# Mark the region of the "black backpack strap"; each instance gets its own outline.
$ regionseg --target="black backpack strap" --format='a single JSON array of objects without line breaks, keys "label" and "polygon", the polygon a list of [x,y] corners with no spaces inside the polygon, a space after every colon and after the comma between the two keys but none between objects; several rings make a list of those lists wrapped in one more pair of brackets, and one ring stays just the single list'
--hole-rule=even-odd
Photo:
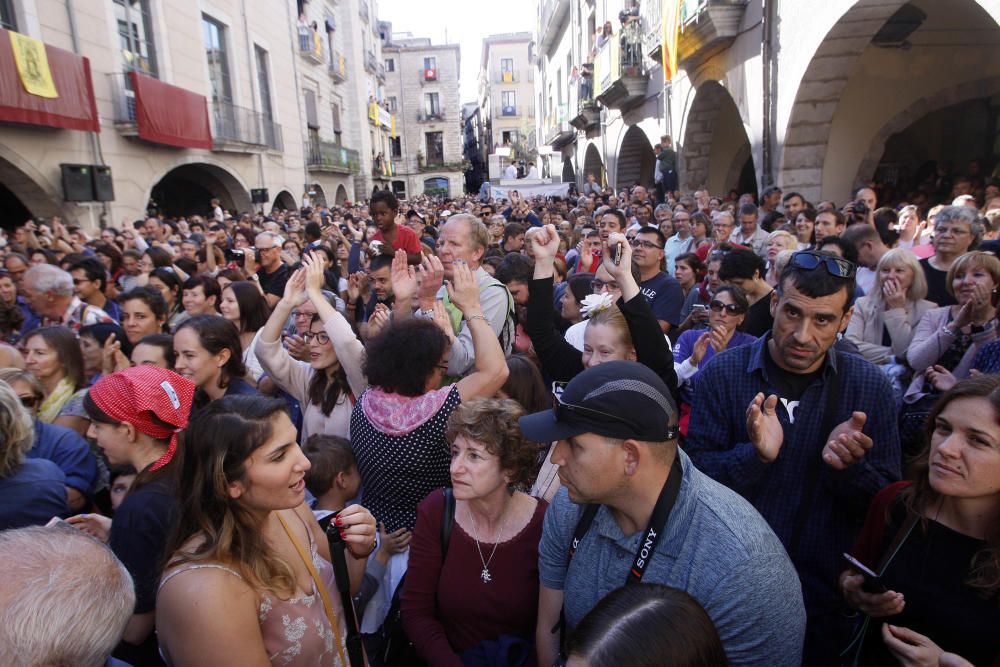
[{"label": "black backpack strap", "polygon": [[440,538],[441,542],[441,562],[443,563],[447,555],[455,514],[456,503],[451,486],[443,489],[445,502],[443,510],[441,532]]}]

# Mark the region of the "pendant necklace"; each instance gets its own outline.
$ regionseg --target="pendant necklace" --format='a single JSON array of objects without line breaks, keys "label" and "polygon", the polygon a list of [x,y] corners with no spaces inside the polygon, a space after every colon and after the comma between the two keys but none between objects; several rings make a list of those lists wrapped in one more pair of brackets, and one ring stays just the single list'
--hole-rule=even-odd
[{"label": "pendant necklace", "polygon": [[470,520],[471,520],[477,548],[483,567],[480,576],[484,583],[488,583],[493,579],[489,570],[489,566],[492,561],[501,540],[509,513],[505,514],[502,524],[492,551],[488,560],[484,558],[481,548],[475,521],[472,511],[469,509]]}]

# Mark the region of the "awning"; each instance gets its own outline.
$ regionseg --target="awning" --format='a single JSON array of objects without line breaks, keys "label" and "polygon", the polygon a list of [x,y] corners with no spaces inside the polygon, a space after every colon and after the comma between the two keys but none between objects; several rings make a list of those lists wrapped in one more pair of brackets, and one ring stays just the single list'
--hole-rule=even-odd
[{"label": "awning", "polygon": [[133,71],[128,73],[135,96],[137,129],[140,138],[150,142],[179,147],[211,149],[213,144],[206,97]]},{"label": "awning", "polygon": [[20,123],[84,131],[100,132],[100,126],[94,94],[89,60],[74,53],[45,44],[45,53],[57,97],[45,97],[28,93],[21,80],[15,60],[9,31],[0,29],[0,121]]}]

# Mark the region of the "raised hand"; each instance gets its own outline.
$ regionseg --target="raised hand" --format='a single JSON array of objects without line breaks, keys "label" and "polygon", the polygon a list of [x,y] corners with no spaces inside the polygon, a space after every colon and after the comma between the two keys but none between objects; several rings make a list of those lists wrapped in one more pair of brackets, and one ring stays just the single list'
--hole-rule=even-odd
[{"label": "raised hand", "polygon": [[300,268],[293,273],[286,283],[282,299],[291,307],[296,307],[304,303],[309,299],[305,291],[306,285],[306,268]]},{"label": "raised hand", "polygon": [[861,460],[865,454],[873,445],[873,440],[862,432],[867,419],[866,413],[857,411],[852,413],[851,417],[834,428],[829,437],[821,455],[824,462],[831,467],[837,470],[843,470]]},{"label": "raised hand", "polygon": [[445,334],[451,342],[454,342],[455,336],[451,321],[443,302],[441,301],[435,301],[433,308],[433,321]]},{"label": "raised hand", "polygon": [[746,414],[746,423],[748,435],[756,450],[759,459],[765,463],[769,463],[775,460],[779,453],[783,442],[783,429],[776,412],[778,397],[773,394],[767,397],[762,393],[758,393],[748,407]]},{"label": "raised hand", "polygon": [[[626,236],[619,232],[613,232],[609,236],[605,244],[603,243],[602,264],[609,273],[621,284],[625,276],[631,276],[632,250],[631,246]],[[622,244],[622,250],[619,263],[615,264],[613,260],[617,252],[616,247],[618,243]]]},{"label": "raised hand", "polygon": [[121,350],[121,342],[116,340],[116,335],[112,333],[108,337],[102,347],[102,374],[107,375],[131,367],[131,362]]},{"label": "raised hand", "polygon": [[555,225],[548,224],[543,227],[537,227],[529,229],[525,239],[531,241],[536,263],[541,262],[553,262],[558,251],[560,240]]},{"label": "raised hand", "polygon": [[393,293],[396,299],[402,301],[403,303],[410,304],[418,289],[416,273],[416,267],[408,264],[407,258],[407,254],[405,250],[397,250],[394,255],[391,267],[391,278]]},{"label": "raised hand", "polygon": [[694,366],[698,367],[703,359],[708,347],[710,340],[711,332],[706,331],[699,336],[694,345],[690,357],[691,362]]},{"label": "raised hand", "polygon": [[[420,278],[418,296],[422,303],[420,307],[424,307],[423,301],[429,304],[430,301],[436,300],[438,291],[443,283],[444,275],[444,268],[439,258],[434,255],[430,255],[423,258],[418,270]],[[457,259],[454,266],[458,265]]]},{"label": "raised hand", "polygon": [[348,275],[348,286],[347,290],[348,300],[352,303],[356,303],[363,291],[362,284],[366,276],[363,271],[358,271]]},{"label": "raised hand", "polygon": [[446,287],[451,301],[463,314],[466,320],[475,315],[482,315],[481,308],[479,289],[475,276],[464,261],[455,260],[453,267],[453,277]]},{"label": "raised hand", "polygon": [[302,255],[302,263],[305,268],[305,288],[306,292],[310,297],[316,294],[321,294],[325,281],[325,277],[323,265],[319,258],[311,253]]},{"label": "raised hand", "polygon": [[371,315],[368,320],[367,333],[368,339],[378,335],[390,321],[390,312],[389,307],[382,303],[377,303]]}]

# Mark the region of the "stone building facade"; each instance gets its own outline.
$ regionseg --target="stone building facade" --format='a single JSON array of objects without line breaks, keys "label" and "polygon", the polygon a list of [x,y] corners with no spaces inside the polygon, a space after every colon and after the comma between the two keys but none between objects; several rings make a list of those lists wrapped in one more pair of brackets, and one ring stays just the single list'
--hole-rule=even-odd
[{"label": "stone building facade", "polygon": [[398,137],[393,143],[391,155],[393,177],[391,181],[392,190],[400,195],[412,196],[424,194],[458,196],[463,193],[465,181],[463,161],[463,124],[459,94],[460,50],[457,44],[433,45],[430,39],[396,34],[383,47],[386,71],[385,96],[395,115]]},{"label": "stone building facade", "polygon": [[[738,0],[684,0],[681,4],[681,33],[678,43],[679,71],[670,83],[663,76],[659,2],[641,3],[641,20],[624,29],[618,17],[626,2],[591,3],[586,0],[542,0],[538,10],[536,77],[538,143],[553,150],[551,169],[581,183],[590,171],[615,187],[653,183],[653,147],[664,133],[672,136],[680,158],[681,186],[686,189],[705,187],[722,195],[731,188],[750,193],[773,183],[814,200],[846,201],[860,184],[875,183],[891,190],[941,171],[993,170],[999,158],[1000,61],[992,56],[1000,42],[1000,0],[768,0],[762,4]],[[610,21],[613,36],[607,45],[597,46],[596,31]],[[584,66],[595,69],[588,97]]]},{"label": "stone building facade", "polygon": [[489,154],[504,146],[510,146],[520,138],[525,139],[535,125],[534,79],[535,69],[533,65],[532,36],[530,32],[519,32],[487,36],[483,41],[478,80],[478,103],[485,126],[482,144]]},{"label": "stone building facade", "polygon": [[[3,0],[3,27],[42,42],[61,99],[42,100],[19,89],[4,91],[0,115],[0,201],[8,228],[28,217],[60,216],[94,229],[103,224],[121,226],[156,208],[168,214],[207,213],[211,197],[220,199],[224,208],[240,211],[298,207],[305,195],[318,204],[367,197],[374,187],[389,187],[389,181],[374,165],[379,151],[388,154],[392,122],[372,124],[369,102],[383,99],[381,59],[382,34],[375,0],[97,0],[69,3],[58,0]],[[63,186],[63,164],[109,167],[114,200],[95,203],[68,201]],[[19,78],[7,44],[0,65],[9,81]],[[253,192],[267,189],[266,201],[252,202]],[[11,42],[11,32],[3,32],[0,41]],[[60,113],[47,113],[54,106],[64,105]]]}]

